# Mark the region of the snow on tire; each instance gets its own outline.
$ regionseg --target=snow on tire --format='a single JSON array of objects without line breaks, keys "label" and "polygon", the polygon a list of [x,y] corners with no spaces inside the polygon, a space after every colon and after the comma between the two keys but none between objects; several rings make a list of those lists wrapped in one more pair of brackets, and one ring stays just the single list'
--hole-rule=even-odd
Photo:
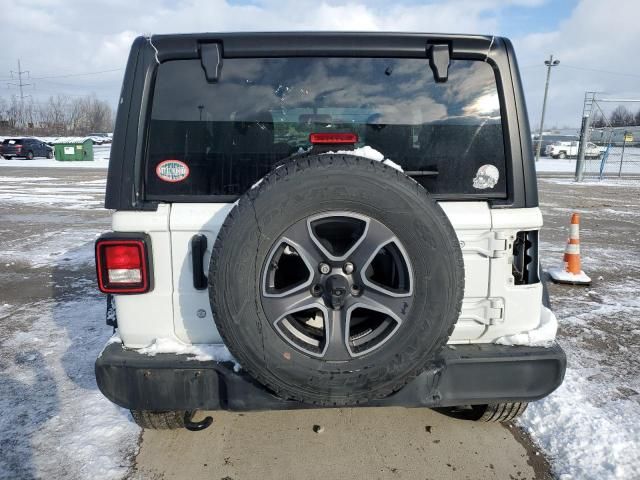
[{"label": "snow on tire", "polygon": [[441,208],[421,186],[400,172],[375,161],[351,155],[312,155],[275,168],[257,187],[248,191],[226,218],[214,245],[209,274],[209,294],[216,325],[230,351],[248,373],[280,396],[318,405],[356,405],[392,394],[426,369],[448,338],[460,313],[464,287],[464,270],[461,250],[454,230]]}]

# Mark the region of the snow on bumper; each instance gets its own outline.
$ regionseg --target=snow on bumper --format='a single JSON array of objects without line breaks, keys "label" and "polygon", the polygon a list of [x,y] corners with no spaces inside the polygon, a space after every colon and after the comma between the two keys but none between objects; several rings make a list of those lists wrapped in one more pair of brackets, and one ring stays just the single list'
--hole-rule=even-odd
[{"label": "snow on bumper", "polygon": [[555,315],[548,307],[542,306],[539,326],[530,331],[501,337],[496,339],[494,343],[502,345],[542,346],[549,347],[554,344],[558,326],[557,319]]}]

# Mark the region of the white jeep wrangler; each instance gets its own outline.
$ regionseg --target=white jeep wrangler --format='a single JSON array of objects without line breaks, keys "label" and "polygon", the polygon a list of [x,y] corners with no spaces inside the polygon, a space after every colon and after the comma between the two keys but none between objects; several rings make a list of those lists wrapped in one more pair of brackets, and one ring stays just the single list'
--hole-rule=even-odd
[{"label": "white jeep wrangler", "polygon": [[164,35],[136,39],[131,50],[120,100],[108,174],[106,208],[113,209],[113,230],[95,242],[99,288],[108,295],[108,323],[118,330],[96,361],[97,383],[106,397],[129,410],[143,427],[204,429],[212,420],[193,421],[195,410],[254,410],[367,405],[441,408],[454,415],[477,420],[507,421],[522,413],[527,403],[546,396],[562,383],[566,356],[555,342],[556,320],[544,303],[538,260],[538,232],[542,225],[527,116],[515,57],[509,40],[499,37],[384,33],[243,33],[235,34]]}]

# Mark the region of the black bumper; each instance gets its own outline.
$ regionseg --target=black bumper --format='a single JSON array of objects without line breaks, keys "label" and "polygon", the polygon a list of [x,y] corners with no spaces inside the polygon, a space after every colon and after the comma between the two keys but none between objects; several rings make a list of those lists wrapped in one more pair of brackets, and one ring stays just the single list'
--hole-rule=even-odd
[{"label": "black bumper", "polygon": [[[295,401],[279,398],[254,380],[245,371],[234,372],[232,364],[188,360],[186,355],[161,354],[151,357],[122,348],[121,344],[114,343],[107,346],[96,362],[95,371],[98,385],[102,393],[111,401],[125,408],[157,411],[168,410],[220,410],[243,411],[318,408]],[[550,348],[482,344],[445,347],[436,360],[435,367],[424,372],[398,392],[386,398],[372,401],[365,406],[434,407],[537,400],[551,393],[563,382],[566,366],[566,355],[557,344]]]}]

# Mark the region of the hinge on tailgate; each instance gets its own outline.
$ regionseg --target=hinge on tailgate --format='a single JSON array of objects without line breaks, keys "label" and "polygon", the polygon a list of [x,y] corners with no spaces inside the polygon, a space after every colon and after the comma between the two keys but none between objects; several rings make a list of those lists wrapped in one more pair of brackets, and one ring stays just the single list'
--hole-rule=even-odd
[{"label": "hinge on tailgate", "polygon": [[480,236],[471,238],[466,238],[460,242],[463,253],[466,252],[476,252],[482,255],[492,258],[499,258],[507,255],[509,246],[510,237],[506,234],[502,232],[489,232]]},{"label": "hinge on tailgate", "polygon": [[504,300],[501,298],[490,298],[472,302],[463,302],[462,311],[459,319],[472,320],[487,325],[492,325],[504,322]]},{"label": "hinge on tailgate", "polygon": [[493,238],[490,238],[489,244],[492,251],[492,257],[495,258],[502,257],[507,255],[508,248],[509,236],[502,232],[495,232]]}]

